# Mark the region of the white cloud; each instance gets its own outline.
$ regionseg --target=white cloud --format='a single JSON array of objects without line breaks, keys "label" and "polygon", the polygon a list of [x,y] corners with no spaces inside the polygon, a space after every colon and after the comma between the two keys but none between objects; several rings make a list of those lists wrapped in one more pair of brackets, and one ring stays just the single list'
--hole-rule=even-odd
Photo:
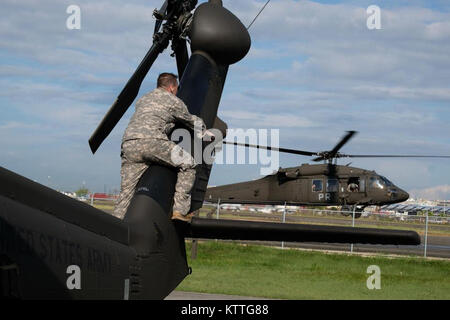
[{"label": "white cloud", "polygon": [[437,200],[450,200],[450,185],[439,185],[441,186],[430,187],[432,188],[415,189],[411,190],[410,193],[411,197],[416,198],[422,199]]},{"label": "white cloud", "polygon": [[[276,82],[279,86],[287,78],[291,80],[291,86],[300,86],[333,88],[353,94],[360,88],[367,88],[367,94],[383,99],[393,98],[398,99],[438,99],[449,100],[450,62],[448,55],[450,48],[450,41],[445,41],[450,14],[423,8],[408,8],[382,9],[383,29],[371,31],[366,28],[365,21],[366,17],[365,8],[345,4],[333,5],[320,4],[309,1],[274,1],[267,9],[270,14],[262,16],[252,33],[253,39],[259,43],[270,43],[270,47],[264,48],[264,54],[275,56],[281,52],[289,52],[290,56],[285,59],[291,61],[293,68],[268,68],[247,74],[253,81],[265,81]],[[303,62],[296,61],[296,54],[303,56]],[[430,29],[435,33],[430,37]]]},{"label": "white cloud", "polygon": [[450,37],[450,24],[449,20],[444,22],[438,22],[432,23],[426,26],[426,34],[430,39],[437,40],[442,40],[449,39]]}]

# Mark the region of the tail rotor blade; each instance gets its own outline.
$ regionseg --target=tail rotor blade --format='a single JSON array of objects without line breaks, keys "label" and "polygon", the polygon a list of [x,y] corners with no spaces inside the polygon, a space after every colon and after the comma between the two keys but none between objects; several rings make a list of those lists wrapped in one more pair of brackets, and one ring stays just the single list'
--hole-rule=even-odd
[{"label": "tail rotor blade", "polygon": [[94,154],[101,144],[106,138],[133,102],[138,93],[143,80],[154,62],[158,56],[168,45],[170,34],[162,33],[158,40],[154,42],[144,58],[115,101],[89,140],[90,148]]}]

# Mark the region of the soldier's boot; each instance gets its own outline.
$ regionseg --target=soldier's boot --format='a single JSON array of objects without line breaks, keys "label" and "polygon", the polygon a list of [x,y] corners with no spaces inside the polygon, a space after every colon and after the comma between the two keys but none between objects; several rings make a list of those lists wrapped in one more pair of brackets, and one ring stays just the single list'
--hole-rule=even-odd
[{"label": "soldier's boot", "polygon": [[189,223],[192,221],[193,213],[192,213],[185,215],[181,214],[181,212],[177,211],[173,211],[171,219],[174,220],[180,220]]}]

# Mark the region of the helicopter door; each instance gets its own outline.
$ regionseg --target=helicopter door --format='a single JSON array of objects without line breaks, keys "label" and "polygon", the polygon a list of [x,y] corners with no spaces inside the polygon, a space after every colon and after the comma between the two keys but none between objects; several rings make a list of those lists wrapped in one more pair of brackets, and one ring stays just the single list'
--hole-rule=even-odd
[{"label": "helicopter door", "polygon": [[308,202],[311,186],[308,184],[310,183],[309,179],[298,179],[296,180],[295,181],[295,189],[296,191],[293,196],[294,201],[298,202],[299,203],[303,203],[303,204]]},{"label": "helicopter door", "polygon": [[340,202],[338,202],[339,188],[339,180],[335,178],[328,178],[326,184],[326,191],[325,198],[326,202],[332,204],[336,204]]}]

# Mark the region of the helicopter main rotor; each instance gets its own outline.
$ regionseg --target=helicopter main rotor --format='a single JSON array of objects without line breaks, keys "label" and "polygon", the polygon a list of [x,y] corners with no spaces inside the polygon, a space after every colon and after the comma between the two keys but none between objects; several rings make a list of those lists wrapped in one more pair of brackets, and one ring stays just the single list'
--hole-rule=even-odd
[{"label": "helicopter main rotor", "polygon": [[240,146],[251,147],[292,154],[308,156],[315,156],[317,157],[311,160],[316,162],[323,161],[327,161],[331,164],[334,159],[343,158],[450,158],[450,156],[434,155],[361,155],[345,154],[338,152],[358,131],[347,131],[347,134],[337,143],[333,149],[329,151],[315,152],[294,149],[280,148],[243,143],[227,141],[223,141],[223,143],[228,144]]}]

